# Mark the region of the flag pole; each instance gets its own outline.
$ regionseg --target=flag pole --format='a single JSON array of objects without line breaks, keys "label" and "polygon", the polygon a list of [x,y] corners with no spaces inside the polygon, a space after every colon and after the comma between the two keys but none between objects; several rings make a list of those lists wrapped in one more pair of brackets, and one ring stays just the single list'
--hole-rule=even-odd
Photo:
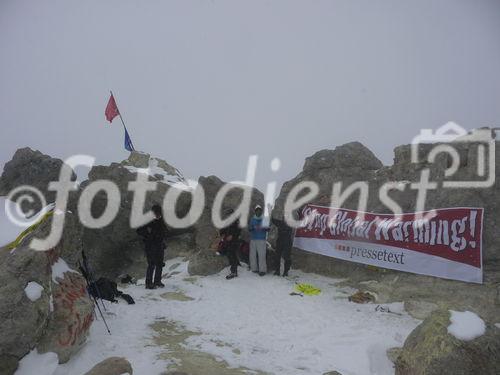
[{"label": "flag pole", "polygon": [[[112,92],[112,90],[110,90],[110,93],[113,97],[115,101],[116,107],[117,107],[119,116],[122,124],[124,128],[125,132],[129,134],[123,119],[120,111],[116,102],[116,98],[114,96]],[[135,146],[134,146],[132,141],[130,137],[129,138],[131,146],[132,144],[132,148],[135,152]]]}]

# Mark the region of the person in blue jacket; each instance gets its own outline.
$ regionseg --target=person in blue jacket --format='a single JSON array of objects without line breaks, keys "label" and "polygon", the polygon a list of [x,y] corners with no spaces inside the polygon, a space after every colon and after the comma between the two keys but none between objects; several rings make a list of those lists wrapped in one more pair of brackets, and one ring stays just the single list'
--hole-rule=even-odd
[{"label": "person in blue jacket", "polygon": [[263,208],[258,204],[255,208],[255,214],[250,221],[249,230],[251,236],[250,247],[250,265],[252,272],[260,274],[258,275],[263,276],[267,273],[266,254],[266,239],[269,228],[268,226],[263,226]]}]

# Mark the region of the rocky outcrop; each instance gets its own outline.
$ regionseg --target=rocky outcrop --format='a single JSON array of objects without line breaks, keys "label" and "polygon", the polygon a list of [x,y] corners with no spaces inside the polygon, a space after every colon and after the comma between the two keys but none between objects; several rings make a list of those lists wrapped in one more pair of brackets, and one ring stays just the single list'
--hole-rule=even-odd
[{"label": "rocky outcrop", "polygon": [[[218,231],[214,226],[211,218],[213,205],[217,194],[226,183],[215,176],[200,177],[198,182],[203,188],[206,196],[204,209],[200,218],[195,225],[195,241],[197,249],[206,249],[212,247],[218,236]],[[251,199],[250,204],[250,209],[249,220],[253,212],[253,208],[258,204],[263,205],[264,200],[264,196],[258,189],[240,185],[232,185],[233,187],[224,198],[221,211],[223,212],[229,209],[236,209],[242,201],[245,190],[249,190]],[[241,235],[248,240],[248,232],[245,232]]]},{"label": "rocky outcrop", "polygon": [[[3,369],[2,374],[13,374],[17,366],[18,361],[31,350],[42,337],[50,314],[50,289],[51,285],[50,272],[47,272],[48,262],[46,254],[31,251],[25,248],[20,248],[14,256],[6,249],[0,250],[0,329],[2,333],[0,337],[0,363],[5,364],[10,363],[7,369]],[[29,282],[36,282],[44,288],[38,300],[32,301],[26,296],[25,289]]]},{"label": "rocky outcrop", "polygon": [[[342,181],[342,192],[353,182],[366,181],[369,187],[367,211],[379,213],[390,213],[389,209],[380,202],[378,193],[381,186],[387,182],[397,182],[404,187],[403,191],[391,190],[388,195],[402,207],[403,212],[415,212],[416,190],[410,189],[410,183],[419,181],[421,172],[425,167],[430,169],[430,180],[438,182],[438,189],[428,191],[426,209],[449,207],[485,207],[483,245],[484,285],[476,285],[366,266],[306,252],[296,248],[292,250],[293,267],[312,272],[334,277],[348,277],[350,285],[355,284],[359,289],[374,292],[378,297],[377,302],[410,301],[408,305],[410,310],[420,317],[428,316],[436,307],[466,309],[472,306],[481,314],[487,318],[492,317],[500,304],[498,285],[500,281],[500,238],[497,233],[500,219],[500,142],[496,142],[496,182],[492,187],[481,189],[443,189],[441,183],[445,178],[444,172],[450,162],[446,154],[439,154],[433,165],[423,161],[416,163],[411,163],[411,145],[396,146],[393,166],[384,166],[368,149],[358,142],[354,142],[329,150],[323,150],[307,158],[303,170],[296,177],[284,184],[275,205],[273,216],[282,217],[285,199],[294,186],[303,181],[315,181],[319,186],[320,192],[312,204],[329,205],[334,184]],[[458,180],[474,180],[478,163],[477,156],[477,144],[473,142],[453,144],[461,157],[461,163],[453,179]],[[345,208],[357,210],[359,193],[354,193],[341,205]],[[418,148],[420,160],[424,160],[435,145],[422,143]]]},{"label": "rocky outcrop", "polygon": [[454,374],[458,375],[481,374],[500,374],[500,368],[500,329],[490,324],[486,324],[486,333],[470,341],[464,341],[456,338],[448,333],[448,328],[450,324],[450,312],[446,310],[438,310],[433,313],[409,335],[396,361],[396,375],[429,375]]},{"label": "rocky outcrop", "polygon": [[[284,184],[275,205],[273,216],[282,217],[285,199],[293,187],[304,181],[313,181],[319,185],[320,191],[317,197],[312,203],[330,205],[333,186],[338,182],[342,182],[342,192],[353,182],[364,181],[369,185],[368,211],[379,213],[390,213],[389,209],[380,201],[378,192],[381,186],[388,182],[397,182],[404,187],[403,191],[392,189],[388,195],[401,206],[404,212],[415,212],[417,193],[415,189],[410,189],[410,183],[419,181],[421,171],[425,168],[430,168],[430,180],[438,183],[438,189],[428,191],[425,209],[449,207],[485,207],[483,250],[483,259],[487,277],[492,275],[489,270],[500,271],[500,238],[497,234],[498,223],[500,223],[500,142],[496,142],[496,183],[490,188],[461,189],[443,188],[442,183],[445,178],[445,169],[449,167],[450,161],[446,154],[439,154],[434,164],[423,161],[416,163],[411,163],[411,145],[398,146],[395,150],[394,164],[386,168],[368,149],[358,142],[353,142],[338,147],[333,150],[323,150],[306,159],[303,171],[293,179]],[[465,181],[475,181],[477,177],[477,144],[472,142],[458,142],[452,144],[461,156],[460,167],[450,180]],[[426,157],[436,145],[432,144],[420,144],[417,151],[421,160],[426,160]],[[342,204],[342,208],[357,209],[359,193],[354,193]]]},{"label": "rocky outcrop", "polygon": [[215,274],[219,272],[225,268],[228,264],[228,259],[224,256],[216,256],[216,249],[203,249],[205,250],[200,250],[194,254],[189,258],[188,270],[189,274],[194,275],[205,276]]},{"label": "rocky outcrop", "polygon": [[[133,152],[127,160],[107,166],[94,166],[89,173],[89,179],[81,184],[78,190],[70,193],[68,205],[69,210],[77,216],[79,199],[83,189],[91,183],[98,180],[106,180],[114,182],[119,189],[121,195],[120,208],[116,219],[107,227],[95,230],[86,228],[83,231],[83,244],[96,275],[114,278],[123,273],[142,275],[145,263],[143,247],[135,231],[129,224],[132,200],[132,193],[127,190],[129,182],[135,181],[138,173],[149,173],[149,180],[159,183],[156,191],[148,194],[145,205],[147,210],[155,203],[162,204],[164,196],[169,189],[177,189],[181,192],[176,209],[178,215],[183,216],[189,209],[191,202],[191,196],[187,182],[178,170],[164,161],[143,153]],[[22,185],[32,186],[40,190],[48,203],[55,202],[55,192],[49,191],[48,186],[51,181],[57,181],[63,161],[26,148],[18,150],[11,161],[6,164],[0,182],[0,195],[6,195],[13,189]],[[106,207],[108,198],[104,192],[99,192],[92,203],[92,216],[99,217]],[[70,265],[75,266],[80,256],[80,252],[71,252],[63,255]],[[67,230],[82,230],[78,221],[73,224],[66,224]],[[29,208],[24,201],[22,208],[39,210],[41,206],[35,198],[35,206]],[[182,231],[173,231],[172,236],[193,231],[192,227]],[[186,245],[185,253],[189,253],[189,247],[194,243],[190,241]],[[179,253],[179,241],[172,239]],[[63,249],[71,247],[63,245]],[[73,179],[77,178],[73,173]]]},{"label": "rocky outcrop", "polygon": [[[97,229],[83,228],[82,242],[92,268],[96,275],[114,278],[121,274],[127,273],[136,277],[142,277],[146,263],[142,242],[130,224],[133,194],[129,189],[129,183],[136,181],[138,173],[146,175],[148,181],[157,182],[157,189],[147,193],[144,210],[148,210],[154,204],[162,205],[165,195],[169,192],[175,191],[179,194],[175,209],[178,216],[183,217],[188,213],[191,206],[193,189],[179,171],[165,161],[140,152],[132,152],[127,160],[107,166],[95,166],[89,171],[88,180],[81,183],[77,191],[70,193],[68,207],[71,212],[78,216],[78,204],[82,191],[94,182],[104,180],[114,182],[120,193],[119,211],[115,219],[106,227]],[[192,257],[190,271],[196,274],[215,273],[225,266],[225,260],[215,256],[212,250],[218,231],[212,224],[211,211],[217,192],[226,184],[215,176],[200,178],[198,182],[205,190],[205,205],[200,219],[190,227],[179,230],[171,230],[167,245],[167,257],[179,256]],[[0,185],[2,189],[0,194],[5,194],[13,188],[23,184],[34,186],[46,193],[48,202],[54,201],[55,197],[53,193],[47,191],[48,182],[58,180],[62,161],[50,157],[29,149],[22,149],[17,151],[12,161],[7,163]],[[236,207],[242,199],[244,189],[251,189],[251,207],[258,203],[263,204],[263,195],[255,189],[236,185],[229,192],[223,202],[222,210]],[[94,218],[100,217],[108,203],[108,196],[101,190],[91,201],[91,213]],[[80,252],[70,252],[63,255],[70,265],[75,267],[80,256]],[[80,230],[81,226],[78,222],[65,230]],[[248,237],[248,233],[244,233],[244,237]]]},{"label": "rocky outcrop", "polygon": [[[190,258],[188,269],[189,273],[193,275],[206,275],[218,273],[227,265],[227,260],[223,257],[218,257],[214,254],[218,243],[218,229],[213,225],[212,218],[212,211],[216,195],[226,183],[214,176],[208,177],[200,177],[198,182],[203,188],[205,192],[205,206],[201,216],[194,227],[196,252]],[[251,208],[258,204],[263,205],[264,197],[262,193],[256,189],[247,186],[235,185],[228,193],[222,203],[222,212],[231,209],[236,209],[242,201],[245,189],[250,189],[251,198],[250,207]],[[242,238],[248,240],[249,234],[245,229],[242,234]]]},{"label": "rocky outcrop", "polygon": [[[49,218],[22,241],[19,247],[11,251],[5,248],[0,249],[0,332],[0,363],[8,368],[2,368],[2,374],[12,374],[21,358],[36,347],[40,353],[51,352],[58,354],[61,364],[67,361],[84,345],[90,326],[93,321],[93,304],[86,291],[86,282],[81,275],[67,266],[63,256],[79,252],[79,247],[74,247],[81,239],[79,232],[74,230],[76,218],[68,212],[67,221],[67,229],[63,234],[63,240],[52,250],[41,252],[31,250],[28,245],[32,238],[37,237],[43,238],[48,234],[51,223]],[[35,282],[41,289],[40,296],[30,293],[28,285]]]},{"label": "rocky outcrop", "polygon": [[[484,233],[485,261],[486,265],[496,263],[500,258],[500,239],[495,234],[496,223],[500,221],[498,206],[500,195],[500,142],[496,142],[496,182],[492,187],[477,189],[458,189],[444,188],[440,185],[445,178],[444,172],[450,162],[446,155],[437,156],[435,164],[424,161],[411,163],[411,145],[397,146],[395,150],[394,165],[385,166],[364,146],[358,142],[353,142],[338,147],[333,150],[323,150],[307,158],[302,172],[293,179],[284,184],[275,205],[273,216],[282,216],[285,198],[294,186],[303,181],[313,181],[319,185],[320,191],[317,197],[312,203],[329,205],[333,186],[336,182],[342,182],[342,191],[353,182],[364,181],[369,185],[368,211],[388,214],[390,211],[379,199],[378,193],[380,186],[387,182],[396,182],[405,187],[403,191],[391,190],[389,195],[401,206],[404,212],[414,212],[416,202],[416,190],[410,188],[410,183],[419,181],[421,171],[425,168],[430,168],[431,181],[438,182],[438,189],[428,191],[425,209],[460,206],[467,207],[484,207],[486,211]],[[477,144],[469,142],[467,143],[452,143],[462,157],[460,167],[453,177],[453,180],[475,181],[477,164]],[[345,208],[354,209],[358,208],[358,193],[351,195],[341,206]],[[420,144],[418,148],[419,158],[423,160],[436,145],[430,144]]]},{"label": "rocky outcrop", "polygon": [[[24,185],[28,185],[36,188],[42,192],[48,204],[55,201],[55,191],[48,191],[48,186],[51,181],[58,181],[60,171],[63,161],[41,153],[40,151],[36,151],[26,147],[27,148],[18,149],[11,160],[5,164],[3,173],[0,179],[0,196],[8,195],[13,189]],[[40,202],[35,201],[31,207],[25,202],[23,202],[23,210],[31,209],[38,211],[41,209]],[[76,180],[76,176],[73,172],[73,180]]]},{"label": "rocky outcrop", "polygon": [[133,375],[133,370],[131,365],[129,361],[124,358],[120,357],[111,357],[99,363],[86,373],[83,375],[123,375],[127,374],[129,375]]},{"label": "rocky outcrop", "polygon": [[[306,159],[302,172],[293,179],[287,182],[285,182],[275,203],[273,213],[273,217],[282,218],[286,198],[292,189],[298,184],[305,181],[309,181],[316,182],[320,189],[318,196],[315,203],[328,204],[331,196],[334,183],[342,182],[344,187],[354,182],[361,181],[377,180],[377,171],[383,168],[382,162],[368,149],[359,142],[353,142],[338,147],[333,150],[322,150],[307,158]],[[357,208],[357,197],[351,197],[345,204],[345,208]],[[381,182],[377,182],[372,188],[375,189]]]},{"label": "rocky outcrop", "polygon": [[60,363],[66,363],[76,352],[82,348],[86,341],[90,327],[94,319],[93,313],[94,306],[88,295],[86,281],[78,272],[66,272],[57,282],[52,284],[52,302],[53,310],[47,325],[45,333],[37,346],[40,352],[53,352],[57,354]]},{"label": "rocky outcrop", "polygon": [[[84,228],[84,245],[96,274],[103,275],[113,278],[125,272],[142,278],[145,267],[143,245],[129,221],[132,207],[132,194],[127,187],[129,183],[136,180],[138,173],[146,173],[141,169],[148,168],[148,179],[157,183],[157,190],[147,194],[145,209],[149,209],[153,204],[162,204],[165,196],[171,189],[178,190],[179,196],[176,206],[176,212],[179,217],[185,216],[191,208],[193,187],[189,186],[186,180],[179,171],[161,159],[153,158],[146,154],[133,152],[127,160],[119,164],[114,163],[109,166],[94,166],[90,172],[88,181],[82,183],[82,189],[95,181],[104,179],[113,182],[117,185],[121,195],[120,209],[116,218],[109,226],[96,230]],[[189,272],[193,274],[211,274],[219,272],[226,264],[226,260],[215,256],[213,246],[217,239],[218,230],[214,226],[211,219],[212,209],[216,195],[225,183],[214,176],[199,178],[198,183],[205,191],[205,204],[200,218],[189,228],[171,230],[170,237],[167,241],[166,257],[177,255],[190,257]],[[244,189],[251,189],[251,206],[263,203],[263,195],[258,190],[236,185],[229,192],[223,202],[222,211],[238,206],[242,199]],[[104,194],[97,194],[92,205],[92,213],[94,217],[100,216],[104,210],[108,197]]]},{"label": "rocky outcrop", "polygon": [[[178,170],[161,160],[144,153],[133,152],[128,159],[120,163],[113,163],[108,166],[94,166],[89,173],[89,179],[82,184],[81,188],[83,189],[94,181],[103,180],[114,182],[119,189],[121,197],[118,214],[111,224],[103,228],[95,229],[84,228],[83,242],[95,274],[112,278],[124,273],[142,277],[146,264],[142,242],[136,233],[136,229],[130,226],[133,193],[128,189],[129,183],[137,180],[137,173],[147,173],[149,181],[157,182],[157,189],[146,194],[145,211],[150,209],[153,204],[163,204],[164,197],[170,189],[179,190],[180,195],[176,207],[176,211],[179,216],[184,216],[189,210],[192,198],[187,183]],[[108,196],[102,192],[97,194],[92,203],[92,215],[97,218],[102,214],[108,202]],[[192,232],[193,228],[187,228],[183,230],[171,232],[171,241],[175,243],[177,248],[181,245],[174,236]],[[192,242],[188,241],[185,245],[184,253],[190,253]],[[148,168],[148,173],[143,169]]]},{"label": "rocky outcrop", "polygon": [[170,237],[167,241],[167,249],[165,253],[165,259],[172,259],[178,257],[189,258],[195,251],[195,237],[194,232],[188,232]]},{"label": "rocky outcrop", "polygon": [[[333,150],[322,150],[307,158],[302,171],[292,180],[285,182],[275,203],[272,215],[276,218],[282,219],[286,199],[293,188],[301,182],[309,181],[316,182],[320,190],[317,196],[311,203],[323,205],[329,205],[334,183],[342,182],[343,189],[354,182],[363,181],[370,181],[370,198],[375,197],[379,187],[385,179],[380,179],[380,173],[386,169],[372,152],[359,142],[353,142],[338,147]],[[298,249],[293,249],[293,266],[307,271],[328,275],[355,276],[359,274],[364,274],[365,267],[302,251]],[[358,194],[354,194],[341,205],[346,208],[357,209]],[[369,209],[374,209],[376,205],[372,200]]]}]

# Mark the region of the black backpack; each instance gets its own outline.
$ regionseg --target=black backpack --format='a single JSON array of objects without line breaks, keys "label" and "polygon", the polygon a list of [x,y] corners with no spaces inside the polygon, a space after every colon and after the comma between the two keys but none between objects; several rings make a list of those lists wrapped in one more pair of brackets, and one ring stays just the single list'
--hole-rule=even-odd
[{"label": "black backpack", "polygon": [[107,278],[101,277],[97,281],[90,284],[89,289],[89,294],[94,297],[113,302],[118,302],[115,297],[120,297],[124,299],[128,304],[135,304],[135,302],[131,296],[122,292],[117,289],[117,284]]}]

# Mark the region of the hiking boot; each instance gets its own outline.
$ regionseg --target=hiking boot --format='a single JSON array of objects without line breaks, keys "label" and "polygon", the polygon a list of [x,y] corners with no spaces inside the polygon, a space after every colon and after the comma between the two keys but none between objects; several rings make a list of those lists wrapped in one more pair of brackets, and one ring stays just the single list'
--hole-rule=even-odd
[{"label": "hiking boot", "polygon": [[289,276],[288,271],[285,271],[282,276],[284,277],[288,277]]},{"label": "hiking boot", "polygon": [[252,271],[253,273],[258,274],[260,272],[258,271]]},{"label": "hiking boot", "polygon": [[153,284],[149,285],[146,285],[146,289],[150,289],[150,290],[158,288],[155,286],[157,285],[151,285]]},{"label": "hiking boot", "polygon": [[227,281],[228,280],[235,278],[238,276],[236,273],[232,273],[226,276]]},{"label": "hiking boot", "polygon": [[278,270],[274,272],[275,277],[276,276],[280,276],[280,271]]},{"label": "hiking boot", "polygon": [[259,276],[261,276],[261,277],[266,275],[266,273],[265,272],[261,272],[260,271]]},{"label": "hiking boot", "polygon": [[155,287],[160,288],[164,288],[165,286],[166,285],[161,282],[155,282],[154,285]]}]

